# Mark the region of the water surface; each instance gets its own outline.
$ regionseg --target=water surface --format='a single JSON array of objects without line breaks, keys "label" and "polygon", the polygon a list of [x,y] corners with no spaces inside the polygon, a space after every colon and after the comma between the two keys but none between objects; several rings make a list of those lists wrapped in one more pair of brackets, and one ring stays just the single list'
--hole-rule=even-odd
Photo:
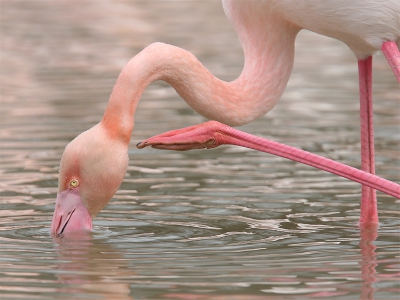
[{"label": "water surface", "polygon": [[[164,82],[154,82],[145,92],[139,105],[129,153],[130,163],[126,177],[120,189],[110,203],[95,219],[93,233],[52,239],[49,230],[57,189],[58,166],[65,145],[78,134],[96,124],[101,118],[113,85],[124,64],[148,44],[157,41],[173,44],[191,51],[217,76],[230,81],[239,76],[243,63],[241,47],[218,1],[79,1],[56,1],[4,0],[1,9],[1,192],[0,197],[1,299],[311,299],[399,299],[399,200],[378,192],[380,229],[360,231],[357,226],[360,197],[360,186],[342,178],[284,159],[242,148],[225,146],[212,150],[185,152],[164,152],[152,149],[137,150],[134,145],[141,140],[164,131],[204,122],[204,118],[198,115]],[[294,71],[281,101],[268,115],[240,129],[359,167],[359,139],[357,63],[351,52],[342,43],[308,32],[301,32],[297,41]],[[377,172],[382,177],[400,183],[400,107],[398,84],[381,54],[374,59],[374,84]]]}]

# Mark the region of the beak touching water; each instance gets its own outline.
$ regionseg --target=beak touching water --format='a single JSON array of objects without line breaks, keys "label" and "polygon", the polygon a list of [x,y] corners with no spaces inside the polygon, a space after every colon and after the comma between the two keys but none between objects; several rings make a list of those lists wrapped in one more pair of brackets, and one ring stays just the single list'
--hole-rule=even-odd
[{"label": "beak touching water", "polygon": [[51,226],[51,235],[57,236],[61,234],[75,231],[86,230],[92,230],[92,219],[87,209],[83,203],[80,196],[78,189],[68,189],[57,194],[56,204]]}]

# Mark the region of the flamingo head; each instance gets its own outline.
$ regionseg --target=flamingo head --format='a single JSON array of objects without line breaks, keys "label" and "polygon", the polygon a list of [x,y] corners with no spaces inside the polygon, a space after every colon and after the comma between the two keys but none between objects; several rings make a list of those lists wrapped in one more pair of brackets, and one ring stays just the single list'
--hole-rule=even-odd
[{"label": "flamingo head", "polygon": [[51,234],[56,236],[62,234],[75,231],[92,229],[92,220],[110,200],[121,184],[126,172],[128,163],[128,146],[126,142],[113,137],[109,135],[100,122],[99,124],[84,132],[68,144],[61,159],[58,190],[55,208],[51,226]]}]

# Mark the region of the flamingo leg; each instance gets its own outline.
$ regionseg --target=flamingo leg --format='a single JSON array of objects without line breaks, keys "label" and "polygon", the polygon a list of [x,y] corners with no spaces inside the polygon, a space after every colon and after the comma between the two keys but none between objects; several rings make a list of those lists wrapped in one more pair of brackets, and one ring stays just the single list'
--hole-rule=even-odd
[{"label": "flamingo leg", "polygon": [[386,42],[382,45],[381,49],[386,58],[396,77],[399,82],[400,82],[400,52],[395,42]]},{"label": "flamingo leg", "polygon": [[[359,76],[360,104],[360,116],[361,138],[361,169],[366,172],[373,174],[375,174],[375,162],[374,143],[373,120],[372,84],[372,58],[371,56],[363,60],[358,60]],[[376,191],[368,186],[363,185],[362,190],[361,205],[360,224],[374,223],[378,223]]]},{"label": "flamingo leg", "polygon": [[[335,174],[379,190],[400,199],[400,185],[369,173],[320,156],[309,152],[246,133],[215,121],[210,121],[202,124],[167,132],[150,138],[137,144],[137,148],[143,148],[147,146],[151,146],[156,149],[173,150],[179,150],[181,151],[195,149],[214,148],[223,145],[230,144],[249,148],[279,156],[298,162]],[[359,224],[363,227],[375,224]]]}]

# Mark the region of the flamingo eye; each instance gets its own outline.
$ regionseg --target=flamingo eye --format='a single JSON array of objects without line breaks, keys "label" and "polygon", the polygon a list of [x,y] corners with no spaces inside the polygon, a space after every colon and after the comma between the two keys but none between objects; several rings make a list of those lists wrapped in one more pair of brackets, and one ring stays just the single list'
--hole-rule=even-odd
[{"label": "flamingo eye", "polygon": [[79,186],[79,181],[75,179],[73,179],[69,182],[69,186],[72,188],[75,188]]}]

